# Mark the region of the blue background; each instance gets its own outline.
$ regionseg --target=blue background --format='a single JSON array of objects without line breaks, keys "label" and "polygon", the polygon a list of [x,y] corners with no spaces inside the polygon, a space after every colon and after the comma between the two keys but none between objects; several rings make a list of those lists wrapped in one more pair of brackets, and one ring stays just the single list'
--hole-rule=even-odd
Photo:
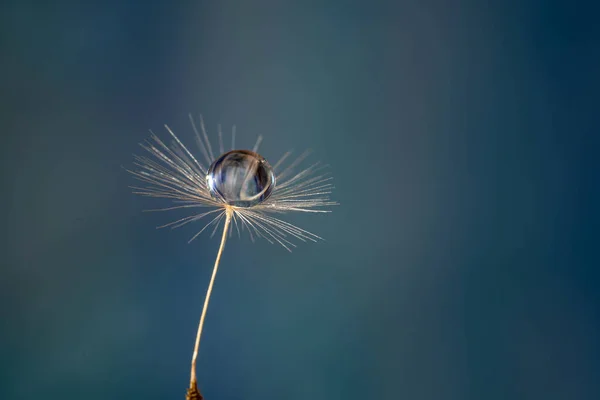
[{"label": "blue background", "polygon": [[261,153],[272,161],[289,149],[314,148],[314,157],[330,164],[336,186],[334,198],[342,204],[330,215],[288,216],[288,220],[326,238],[325,242],[301,245],[291,254],[262,240],[254,244],[246,237],[228,242],[216,283],[199,358],[199,384],[207,400],[298,399],[600,399],[599,178],[600,23],[594,2],[512,1],[313,1],[64,2],[4,1],[0,12],[0,91],[3,234],[0,288],[0,399],[183,399],[195,329],[219,240],[204,235],[188,246],[199,224],[172,231],[154,229],[180,215],[141,213],[167,203],[133,196],[127,186],[134,182],[124,170],[151,129],[163,136],[165,122],[187,143],[193,143],[187,113],[203,113],[213,140],[218,123],[237,126],[239,146],[251,147],[259,133],[265,136]]}]

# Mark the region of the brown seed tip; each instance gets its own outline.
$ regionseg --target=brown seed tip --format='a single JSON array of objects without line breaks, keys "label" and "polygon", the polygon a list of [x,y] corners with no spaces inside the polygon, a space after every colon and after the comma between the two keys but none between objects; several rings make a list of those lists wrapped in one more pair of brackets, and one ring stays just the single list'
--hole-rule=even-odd
[{"label": "brown seed tip", "polygon": [[189,389],[188,390],[186,396],[186,400],[203,400],[204,398],[200,393],[197,387],[196,382],[192,382]]}]

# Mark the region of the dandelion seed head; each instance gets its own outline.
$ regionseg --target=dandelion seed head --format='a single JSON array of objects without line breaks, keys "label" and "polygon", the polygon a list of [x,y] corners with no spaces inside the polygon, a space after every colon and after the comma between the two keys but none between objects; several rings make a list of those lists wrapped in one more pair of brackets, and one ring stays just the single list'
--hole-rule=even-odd
[{"label": "dandelion seed head", "polygon": [[128,171],[147,186],[133,188],[135,193],[143,196],[172,199],[177,205],[152,211],[183,209],[209,208],[159,227],[177,228],[207,218],[208,222],[191,238],[190,242],[211,226],[214,234],[228,212],[237,232],[247,231],[251,239],[264,238],[269,242],[279,244],[288,250],[296,246],[292,241],[316,241],[323,238],[272,215],[290,212],[321,213],[331,212],[327,208],[338,204],[328,198],[333,188],[332,179],[324,170],[326,166],[317,162],[303,169],[297,169],[309,154],[304,153],[285,166],[292,152],[285,153],[273,167],[257,152],[262,139],[260,135],[251,151],[235,149],[235,126],[232,132],[232,150],[225,152],[221,129],[218,130],[219,157],[215,157],[202,117],[197,124],[190,114],[190,120],[200,152],[196,154],[189,150],[168,126],[164,125],[172,140],[169,146],[155,134],[141,146],[150,156],[134,156],[136,169]]}]

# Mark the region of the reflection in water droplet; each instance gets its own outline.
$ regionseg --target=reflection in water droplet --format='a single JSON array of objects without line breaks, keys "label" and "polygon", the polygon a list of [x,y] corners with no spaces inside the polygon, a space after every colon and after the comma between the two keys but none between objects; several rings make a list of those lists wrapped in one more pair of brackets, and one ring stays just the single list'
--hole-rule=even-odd
[{"label": "reflection in water droplet", "polygon": [[246,150],[235,150],[226,153],[217,158],[208,170],[207,179],[207,184],[213,197],[231,206],[244,207],[251,207],[260,203],[268,198],[275,185],[275,177],[271,167],[267,161],[257,153]]}]

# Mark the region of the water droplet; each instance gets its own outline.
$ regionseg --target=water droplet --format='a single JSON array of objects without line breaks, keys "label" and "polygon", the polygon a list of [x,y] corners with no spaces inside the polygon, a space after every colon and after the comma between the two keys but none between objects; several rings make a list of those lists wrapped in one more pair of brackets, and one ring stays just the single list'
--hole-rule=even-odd
[{"label": "water droplet", "polygon": [[213,197],[231,206],[244,207],[251,207],[261,203],[269,197],[275,185],[275,177],[271,167],[267,161],[257,153],[246,150],[233,150],[222,155],[213,162],[208,171],[207,178],[207,184]]}]

